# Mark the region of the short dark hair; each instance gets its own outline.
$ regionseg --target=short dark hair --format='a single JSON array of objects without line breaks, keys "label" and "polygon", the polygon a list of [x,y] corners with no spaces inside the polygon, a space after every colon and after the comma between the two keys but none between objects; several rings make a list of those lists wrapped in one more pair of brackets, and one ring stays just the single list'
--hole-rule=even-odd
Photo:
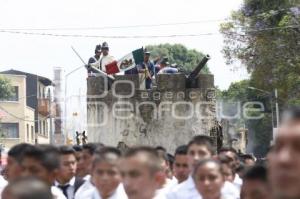
[{"label": "short dark hair", "polygon": [[190,146],[194,144],[198,145],[202,145],[206,147],[211,154],[213,155],[215,152],[213,145],[213,141],[212,140],[209,136],[203,135],[198,135],[194,137],[193,138],[193,139],[189,141],[188,145],[187,146],[187,150],[189,150]]},{"label": "short dark hair", "polygon": [[182,145],[176,148],[174,156],[176,157],[176,155],[187,155],[188,148],[187,145]]},{"label": "short dark hair", "polygon": [[80,145],[73,145],[73,149],[77,152],[81,152],[82,150],[82,146]]},{"label": "short dark hair", "polygon": [[50,187],[42,181],[36,178],[32,177],[21,177],[10,183],[4,190],[4,192],[9,192],[14,198],[23,199],[52,199],[53,197]]},{"label": "short dark hair", "polygon": [[96,150],[99,146],[97,143],[87,143],[89,144],[84,144],[82,147],[83,150],[87,150],[92,156]]},{"label": "short dark hair", "polygon": [[71,154],[75,156],[76,151],[75,151],[73,147],[64,145],[59,147],[59,151],[60,155],[71,155]]},{"label": "short dark hair", "polygon": [[218,160],[223,164],[230,164],[232,160],[227,156],[222,154],[219,154],[218,156]]},{"label": "short dark hair", "polygon": [[265,166],[261,165],[257,165],[253,166],[249,168],[244,172],[243,176],[243,180],[259,180],[265,182],[267,182],[267,170]]},{"label": "short dark hair", "polygon": [[24,154],[23,158],[29,157],[37,160],[41,163],[43,167],[44,167],[49,171],[53,171],[58,168],[59,168],[60,161],[59,160],[59,151],[57,147],[50,145],[37,145],[27,150]]},{"label": "short dark hair", "polygon": [[8,152],[8,156],[12,157],[13,158],[20,164],[22,160],[24,153],[28,150],[29,150],[34,147],[33,145],[25,143],[21,143],[19,144],[18,144],[12,147]]},{"label": "short dark hair", "polygon": [[247,159],[253,159],[251,160],[255,161],[255,157],[253,155],[249,154],[244,154],[242,155],[241,156],[242,160],[245,161]]},{"label": "short dark hair", "polygon": [[155,173],[162,170],[160,162],[160,158],[158,153],[156,149],[152,147],[148,146],[139,146],[131,148],[130,148],[125,152],[124,156],[125,160],[126,158],[130,158],[135,156],[141,154],[145,155],[146,159],[146,164],[149,169],[151,173]]},{"label": "short dark hair", "polygon": [[92,168],[93,168],[98,164],[102,162],[108,162],[112,164],[115,164],[118,159],[120,159],[122,154],[120,150],[114,147],[104,147],[96,151],[94,155],[94,159],[92,164]]}]

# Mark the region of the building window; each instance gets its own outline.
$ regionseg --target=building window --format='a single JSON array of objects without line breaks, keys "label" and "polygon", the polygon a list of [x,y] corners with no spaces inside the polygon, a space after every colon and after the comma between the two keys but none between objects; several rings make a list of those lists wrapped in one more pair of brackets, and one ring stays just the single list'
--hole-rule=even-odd
[{"label": "building window", "polygon": [[29,134],[29,124],[27,124],[26,127],[27,141],[31,140],[30,139]]},{"label": "building window", "polygon": [[34,128],[35,127],[31,126],[31,139],[34,140]]},{"label": "building window", "polygon": [[0,100],[2,101],[18,101],[19,99],[19,87],[17,86],[13,86],[12,89],[12,94],[9,98],[5,99]]},{"label": "building window", "polygon": [[39,134],[42,134],[42,123],[43,122],[39,121]]},{"label": "building window", "polygon": [[43,134],[46,135],[46,123],[44,119],[43,124]]},{"label": "building window", "polygon": [[17,123],[0,123],[0,129],[1,135],[5,138],[19,138],[19,124]]}]

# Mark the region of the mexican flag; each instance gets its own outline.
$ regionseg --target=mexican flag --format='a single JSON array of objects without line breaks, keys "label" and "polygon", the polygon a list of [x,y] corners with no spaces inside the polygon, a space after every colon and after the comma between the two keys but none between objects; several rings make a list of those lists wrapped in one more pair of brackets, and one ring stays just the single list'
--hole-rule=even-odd
[{"label": "mexican flag", "polygon": [[126,55],[117,61],[114,61],[106,65],[105,64],[107,74],[113,74],[121,72],[124,72],[133,68],[138,64],[142,62],[143,62],[144,56],[144,52],[143,48],[139,48],[141,49],[137,49]]}]

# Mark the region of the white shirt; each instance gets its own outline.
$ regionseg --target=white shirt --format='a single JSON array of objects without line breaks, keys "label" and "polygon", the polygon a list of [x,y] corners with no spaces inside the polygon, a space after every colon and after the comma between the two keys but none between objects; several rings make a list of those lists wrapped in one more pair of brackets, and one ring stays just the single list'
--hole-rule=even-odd
[{"label": "white shirt", "polygon": [[4,188],[5,188],[8,183],[3,177],[4,176],[0,175],[0,199],[1,199],[2,192]]},{"label": "white shirt", "polygon": [[166,198],[169,199],[199,199],[203,198],[201,196],[196,189],[194,182],[191,176],[189,176],[189,178],[185,181],[179,184],[172,189],[166,194]]},{"label": "white shirt", "polygon": [[[96,187],[93,187],[93,189],[87,192],[85,192],[85,194],[81,196],[82,195],[76,195],[76,199],[102,199],[102,198]],[[115,191],[108,199],[126,199],[128,198],[125,192],[123,185],[122,186],[121,182]]]},{"label": "white shirt", "polygon": [[235,174],[235,177],[233,183],[237,188],[239,190],[241,190],[241,187],[243,183],[242,179],[240,178],[238,174]]},{"label": "white shirt", "polygon": [[80,185],[80,187],[75,194],[74,199],[83,199],[87,198],[91,196],[93,192],[95,187],[93,185],[91,182],[91,178],[90,180],[85,181],[81,187]]},{"label": "white shirt", "polygon": [[[189,178],[185,181],[176,186],[168,193],[167,194],[167,199],[200,199],[202,198],[200,194],[197,190],[195,186],[195,184],[191,176],[189,176]],[[226,181],[221,191],[222,197],[222,198],[227,199],[239,199],[240,197],[240,193],[232,183]]]},{"label": "white shirt", "polygon": [[100,58],[100,62],[101,70],[104,72],[106,72],[106,67],[104,67],[108,64],[113,63],[111,62],[115,61],[115,58],[114,57],[110,55],[105,55],[107,56],[103,56]]},{"label": "white shirt", "polygon": [[[69,187],[67,189],[67,197],[68,199],[72,199],[74,198],[75,182],[75,177],[74,177],[68,182],[70,183],[66,183],[66,185],[69,184]],[[62,191],[58,186],[61,184],[57,181],[55,181],[54,184],[56,187]]]},{"label": "white shirt", "polygon": [[55,186],[52,186],[51,189],[52,194],[54,197],[54,199],[66,199],[66,198],[61,190]]}]

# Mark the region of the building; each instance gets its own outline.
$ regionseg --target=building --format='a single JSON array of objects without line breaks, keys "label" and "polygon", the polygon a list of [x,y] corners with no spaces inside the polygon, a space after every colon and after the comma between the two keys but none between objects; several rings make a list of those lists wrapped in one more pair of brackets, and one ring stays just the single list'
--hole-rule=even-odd
[{"label": "building", "polygon": [[0,106],[1,116],[0,120],[1,142],[5,147],[9,148],[14,145],[22,142],[35,143],[39,143],[41,144],[50,142],[50,112],[52,116],[52,109],[50,109],[50,101],[48,92],[51,92],[53,84],[50,79],[33,74],[15,70],[1,71],[0,75],[10,80],[14,90],[13,96],[9,99],[0,101]]}]

